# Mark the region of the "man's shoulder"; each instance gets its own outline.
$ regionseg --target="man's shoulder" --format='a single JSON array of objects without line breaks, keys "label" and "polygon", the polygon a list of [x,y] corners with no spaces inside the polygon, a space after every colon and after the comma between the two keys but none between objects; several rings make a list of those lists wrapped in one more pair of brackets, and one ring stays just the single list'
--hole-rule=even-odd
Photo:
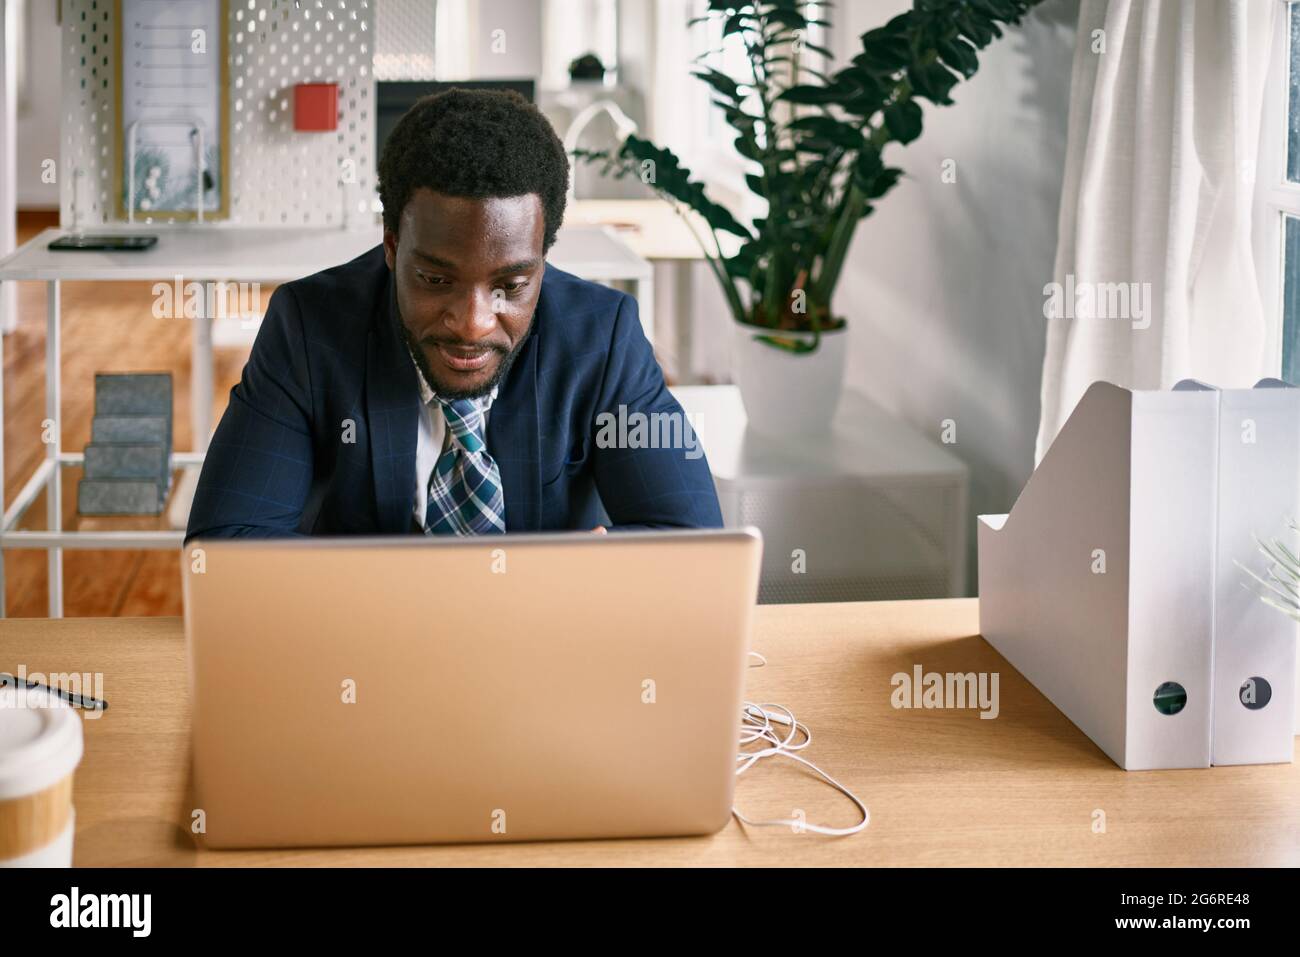
[{"label": "man's shoulder", "polygon": [[[353,355],[363,346],[376,314],[388,295],[387,267],[381,243],[350,261],[280,285],[271,296],[263,325],[279,331],[279,337],[288,336],[290,341],[300,338],[307,343],[341,355]],[[272,341],[278,337],[272,332],[267,335]]]},{"label": "man's shoulder", "polygon": [[304,308],[312,308],[324,304],[329,306],[331,312],[349,312],[344,307],[368,306],[373,308],[386,289],[388,270],[382,242],[348,262],[334,266],[284,284]]},{"label": "man's shoulder", "polygon": [[548,336],[573,342],[590,348],[594,337],[603,336],[606,341],[612,336],[620,311],[630,308],[635,301],[626,293],[573,275],[548,264],[544,275],[541,301],[538,308],[546,316]]}]

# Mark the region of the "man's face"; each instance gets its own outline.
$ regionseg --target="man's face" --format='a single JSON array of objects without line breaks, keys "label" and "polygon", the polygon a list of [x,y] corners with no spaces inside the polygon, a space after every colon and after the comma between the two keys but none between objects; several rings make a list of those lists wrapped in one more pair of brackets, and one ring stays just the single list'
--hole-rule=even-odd
[{"label": "man's face", "polygon": [[486,394],[503,379],[528,333],[539,295],[544,267],[543,251],[544,217],[540,198],[535,193],[516,197],[476,199],[447,196],[422,188],[413,193],[400,217],[400,235],[385,231],[384,241],[387,264],[394,274],[398,308],[406,339],[431,388],[443,399],[471,398]]}]

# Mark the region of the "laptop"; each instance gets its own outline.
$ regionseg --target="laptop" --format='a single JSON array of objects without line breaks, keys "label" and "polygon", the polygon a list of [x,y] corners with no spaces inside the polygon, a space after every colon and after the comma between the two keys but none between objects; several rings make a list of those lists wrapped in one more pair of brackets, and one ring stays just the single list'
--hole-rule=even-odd
[{"label": "laptop", "polygon": [[181,555],[191,693],[195,806],[204,810],[205,847],[247,848],[517,841],[708,834],[723,828],[731,813],[744,676],[762,549],[759,532],[749,529],[592,534],[574,533],[435,539],[417,537],[191,541]]}]

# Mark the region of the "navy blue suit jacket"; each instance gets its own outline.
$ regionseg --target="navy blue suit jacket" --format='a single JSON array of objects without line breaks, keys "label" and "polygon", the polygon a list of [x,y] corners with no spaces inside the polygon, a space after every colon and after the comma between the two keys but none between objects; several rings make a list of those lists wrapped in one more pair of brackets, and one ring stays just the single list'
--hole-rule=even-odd
[{"label": "navy blue suit jacket", "polygon": [[[348,263],[280,286],[272,296],[249,359],[210,444],[190,514],[187,536],[210,538],[405,533],[412,531],[419,399],[417,374],[400,333],[393,286],[381,245]],[[723,524],[707,459],[684,449],[598,447],[597,416],[603,412],[682,412],[667,389],[630,297],[547,266],[530,332],[491,409],[486,443],[501,472],[508,531],[585,530],[606,522],[613,527],[717,527]]]}]

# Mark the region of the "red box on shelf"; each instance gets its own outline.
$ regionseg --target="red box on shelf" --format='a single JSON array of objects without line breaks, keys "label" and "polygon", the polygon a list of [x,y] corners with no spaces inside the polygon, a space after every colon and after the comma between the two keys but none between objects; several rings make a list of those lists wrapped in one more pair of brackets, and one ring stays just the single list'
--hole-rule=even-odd
[{"label": "red box on shelf", "polygon": [[336,83],[297,83],[294,88],[294,127],[295,131],[322,132],[337,130],[337,115],[338,87]]}]

